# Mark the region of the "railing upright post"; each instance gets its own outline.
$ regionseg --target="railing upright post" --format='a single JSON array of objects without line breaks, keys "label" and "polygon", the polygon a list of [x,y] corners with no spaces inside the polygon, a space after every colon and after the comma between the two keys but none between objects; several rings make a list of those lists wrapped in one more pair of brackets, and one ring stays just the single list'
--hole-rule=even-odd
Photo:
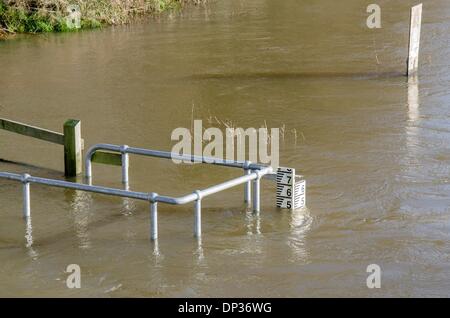
[{"label": "railing upright post", "polygon": [[23,216],[26,220],[27,219],[29,218],[31,214],[30,199],[30,184],[27,179],[30,177],[28,174],[24,174],[23,177],[22,184],[23,182]]},{"label": "railing upright post", "polygon": [[122,154],[122,182],[127,190],[128,190],[129,180],[129,155],[126,151],[126,149],[129,147],[126,145],[124,145],[121,150]]},{"label": "railing upright post", "polygon": [[74,177],[82,172],[82,149],[81,128],[81,124],[80,120],[69,119],[64,124],[64,157],[65,177]]},{"label": "railing upright post", "polygon": [[258,171],[253,171],[257,173],[258,173],[258,177],[257,178],[253,180],[253,212],[257,213],[260,212],[260,180],[261,178],[259,174]]},{"label": "railing upright post", "polygon": [[150,237],[152,241],[156,241],[158,237],[158,222],[157,201],[155,201],[155,199],[157,195],[156,193],[152,193],[151,195],[150,204],[150,219],[151,217],[150,226]]},{"label": "railing upright post", "polygon": [[201,223],[201,202],[202,198],[201,196],[201,192],[197,190],[197,191],[194,192],[196,193],[198,198],[197,199],[195,202],[194,213],[195,217],[194,218],[194,237],[198,238],[199,240],[201,237],[202,228]]},{"label": "railing upright post", "polygon": [[88,185],[92,185],[92,163],[91,158],[86,158],[85,165],[85,181]]},{"label": "railing upright post", "polygon": [[[244,202],[248,205],[246,206],[250,206],[251,200],[251,181],[247,181],[249,182],[246,182],[244,188]],[[249,168],[250,162],[246,160],[244,170],[245,170],[245,174],[248,175],[252,173],[252,172]]]}]

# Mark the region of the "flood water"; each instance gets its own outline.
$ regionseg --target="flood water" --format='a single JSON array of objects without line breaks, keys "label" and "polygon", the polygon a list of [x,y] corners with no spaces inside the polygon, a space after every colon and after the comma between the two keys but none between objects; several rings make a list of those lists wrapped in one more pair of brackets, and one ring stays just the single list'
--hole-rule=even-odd
[{"label": "flood water", "polygon": [[[419,79],[409,82],[405,76],[410,8],[416,1],[377,1],[382,9],[382,29],[371,30],[366,27],[366,3],[354,0],[339,3],[329,0],[305,1],[231,0],[210,3],[128,25],[70,34],[23,36],[0,44],[0,116],[57,131],[68,118],[81,119],[85,148],[101,142],[164,150],[172,149],[171,132],[178,127],[190,127],[193,117],[207,122],[211,117],[234,123],[238,127],[285,127],[285,135],[280,141],[280,165],[294,168],[307,179],[307,209],[292,212],[275,208],[275,185],[270,181],[262,181],[262,211],[258,216],[245,209],[242,186],[203,199],[203,241],[193,239],[193,205],[177,206],[159,205],[159,239],[156,245],[149,241],[149,208],[146,202],[31,185],[31,225],[23,223],[21,184],[0,179],[0,296],[194,297],[249,296],[285,297],[350,296],[450,296],[450,44],[448,36],[450,25],[450,2],[441,0],[424,3]],[[240,175],[240,170],[198,165],[174,165],[171,161],[130,156],[131,190],[179,196]],[[63,147],[0,130],[0,164],[0,171],[24,173],[63,180]],[[94,184],[120,188],[120,167],[94,165]],[[71,263],[81,266],[81,289],[67,289],[65,268]],[[378,264],[382,271],[381,289],[367,289],[367,265]]]}]

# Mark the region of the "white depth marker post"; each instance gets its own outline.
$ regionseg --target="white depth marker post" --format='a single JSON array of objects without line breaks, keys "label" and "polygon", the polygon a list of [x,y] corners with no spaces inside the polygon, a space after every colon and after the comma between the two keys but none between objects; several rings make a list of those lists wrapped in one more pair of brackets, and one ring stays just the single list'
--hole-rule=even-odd
[{"label": "white depth marker post", "polygon": [[420,40],[421,27],[422,13],[422,3],[411,8],[411,18],[410,25],[409,44],[408,64],[407,75],[409,76],[414,75],[418,69],[419,54]]},{"label": "white depth marker post", "polygon": [[279,167],[277,171],[277,176],[276,178],[277,184],[276,201],[277,207],[287,209],[293,210],[303,208],[305,207],[306,187],[306,181],[300,176],[295,176],[295,169],[283,167]]}]

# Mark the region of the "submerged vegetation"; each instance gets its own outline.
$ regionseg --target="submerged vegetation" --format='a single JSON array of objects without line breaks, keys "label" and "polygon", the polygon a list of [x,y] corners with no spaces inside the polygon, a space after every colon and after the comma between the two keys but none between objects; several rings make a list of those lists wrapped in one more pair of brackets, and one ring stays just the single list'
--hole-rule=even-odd
[{"label": "submerged vegetation", "polygon": [[[138,15],[151,14],[157,14],[167,10],[179,8],[186,3],[198,4],[204,0],[0,0],[0,39],[4,38],[8,35],[18,33],[63,32],[86,28],[94,28],[106,25],[114,25],[127,23],[134,17]],[[73,27],[67,17],[71,14],[70,11],[74,6],[79,10],[79,24],[77,28]]]}]

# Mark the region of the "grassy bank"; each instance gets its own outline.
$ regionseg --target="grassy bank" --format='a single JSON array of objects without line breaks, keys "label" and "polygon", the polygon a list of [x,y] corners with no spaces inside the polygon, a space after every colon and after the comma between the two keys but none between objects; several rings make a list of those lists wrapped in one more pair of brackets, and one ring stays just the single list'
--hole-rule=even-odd
[{"label": "grassy bank", "polygon": [[[167,10],[179,8],[188,3],[196,4],[204,2],[204,0],[0,0],[0,39],[4,39],[9,35],[17,33],[65,32],[89,28],[95,28],[107,25],[127,24],[136,15],[157,14]],[[68,19],[71,14],[74,19]]]}]

